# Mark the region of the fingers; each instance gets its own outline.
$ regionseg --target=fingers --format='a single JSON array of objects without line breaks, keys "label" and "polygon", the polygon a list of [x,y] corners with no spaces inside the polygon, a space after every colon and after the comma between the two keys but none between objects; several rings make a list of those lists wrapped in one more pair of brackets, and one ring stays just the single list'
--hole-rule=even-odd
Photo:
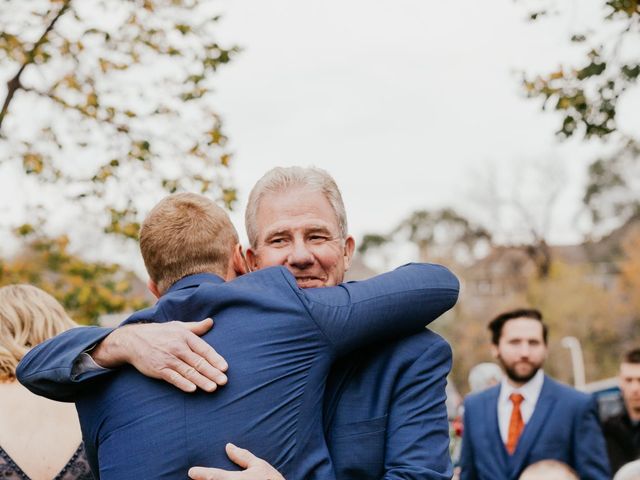
[{"label": "fingers", "polygon": [[[187,339],[187,343],[192,352],[193,352],[203,359],[204,363],[210,366],[221,373],[227,371],[228,365],[223,357],[217,353],[213,347],[199,337],[191,335]],[[205,373],[196,365],[192,365],[202,373]]]},{"label": "fingers", "polygon": [[214,392],[219,385],[227,384],[227,378],[224,372],[228,367],[226,361],[206,342],[198,336],[208,331],[213,326],[213,320],[206,319],[199,322],[169,322],[162,324],[151,324],[139,325],[135,330],[132,326],[129,335],[134,337],[129,343],[134,347],[129,349],[132,353],[130,363],[142,373],[148,376],[162,379],[185,392],[192,392],[199,388],[207,392]]},{"label": "fingers", "polygon": [[197,386],[186,378],[179,374],[174,370],[167,368],[165,368],[161,370],[160,369],[159,378],[173,385],[183,391],[189,393],[196,391]]},{"label": "fingers", "polygon": [[230,460],[231,460],[239,466],[245,469],[249,467],[251,463],[260,460],[259,458],[255,456],[248,450],[240,448],[231,443],[227,443],[225,447],[226,452]]},{"label": "fingers", "polygon": [[204,319],[198,322],[194,322],[184,323],[184,325],[187,329],[200,336],[204,334],[210,330],[213,326],[213,319],[209,318]]},{"label": "fingers", "polygon": [[189,478],[196,480],[226,480],[234,477],[229,476],[227,472],[219,469],[200,467],[193,467],[189,469],[188,474]]},{"label": "fingers", "polygon": [[227,376],[217,368],[213,366],[202,356],[192,351],[182,353],[180,359],[184,362],[183,367],[184,371],[178,370],[181,374],[198,385],[199,387],[208,391],[211,390],[200,385],[203,383],[213,383],[212,389],[215,389],[215,385],[223,385],[227,383]]},{"label": "fingers", "polygon": [[195,390],[195,386],[207,392],[214,392],[217,388],[217,384],[213,381],[199,373],[196,369],[189,364],[178,360],[173,365],[171,376],[175,375],[176,380],[179,376],[184,381],[194,385],[194,387],[191,391]]},{"label": "fingers", "polygon": [[[160,377],[166,381],[187,392],[191,392],[198,388],[208,392],[212,392],[216,390],[219,382],[221,386],[228,380],[224,374],[207,363],[205,359],[194,353],[186,346],[167,360],[160,370]],[[205,374],[200,373],[201,370]]]}]

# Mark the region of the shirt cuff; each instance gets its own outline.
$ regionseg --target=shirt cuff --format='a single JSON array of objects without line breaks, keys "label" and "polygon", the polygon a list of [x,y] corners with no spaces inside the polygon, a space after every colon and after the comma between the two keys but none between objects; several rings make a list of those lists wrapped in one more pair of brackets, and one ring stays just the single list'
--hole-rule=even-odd
[{"label": "shirt cuff", "polygon": [[75,360],[72,367],[71,378],[74,382],[80,375],[87,373],[109,371],[110,369],[105,368],[97,364],[94,359],[87,353],[93,349],[93,347],[80,354]]}]

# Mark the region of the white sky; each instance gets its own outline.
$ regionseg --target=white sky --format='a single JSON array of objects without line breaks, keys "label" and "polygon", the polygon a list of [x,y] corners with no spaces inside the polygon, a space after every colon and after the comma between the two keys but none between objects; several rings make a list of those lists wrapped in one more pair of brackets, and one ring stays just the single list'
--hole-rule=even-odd
[{"label": "white sky", "polygon": [[252,184],[268,169],[277,165],[317,165],[333,174],[342,190],[349,215],[351,231],[358,237],[367,231],[384,232],[414,209],[452,205],[473,214],[473,203],[470,194],[490,162],[507,165],[554,160],[563,165],[567,179],[552,232],[552,240],[569,243],[579,237],[571,221],[580,203],[585,166],[594,154],[594,148],[575,142],[560,144],[552,134],[559,124],[555,116],[540,112],[540,102],[522,97],[517,70],[544,73],[559,66],[561,59],[581,59],[581,51],[569,45],[567,38],[595,19],[601,2],[571,2],[565,15],[532,24],[525,21],[527,6],[510,0],[437,2],[410,0],[377,1],[221,0],[220,39],[240,44],[245,50],[229,65],[222,69],[218,78],[218,110],[222,113],[235,155],[234,174],[240,194],[240,213]]}]

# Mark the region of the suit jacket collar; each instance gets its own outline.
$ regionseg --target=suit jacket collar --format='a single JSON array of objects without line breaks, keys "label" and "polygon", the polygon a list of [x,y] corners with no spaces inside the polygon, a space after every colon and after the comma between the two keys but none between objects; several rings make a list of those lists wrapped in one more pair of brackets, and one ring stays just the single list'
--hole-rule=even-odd
[{"label": "suit jacket collar", "polygon": [[498,470],[504,473],[505,479],[509,470],[508,465],[508,454],[502,441],[499,429],[497,406],[498,399],[500,391],[500,385],[497,385],[484,392],[484,416],[487,420],[485,423],[487,429],[486,433],[488,439],[493,439],[489,442],[491,451],[486,453],[496,460]]},{"label": "suit jacket collar", "polygon": [[215,274],[209,273],[201,273],[184,277],[173,284],[167,291],[167,293],[188,288],[192,288],[197,287],[201,284],[206,283],[224,283],[224,279],[219,276]]}]

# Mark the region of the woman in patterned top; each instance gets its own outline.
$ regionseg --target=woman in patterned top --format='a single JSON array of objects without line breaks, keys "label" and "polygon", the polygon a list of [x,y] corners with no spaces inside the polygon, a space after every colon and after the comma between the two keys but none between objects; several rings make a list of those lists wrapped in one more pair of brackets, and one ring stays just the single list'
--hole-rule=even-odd
[{"label": "woman in patterned top", "polygon": [[92,476],[83,449],[78,418],[73,404],[56,402],[34,395],[16,381],[15,372],[18,362],[31,347],[76,325],[66,314],[61,305],[51,296],[38,288],[27,285],[11,285],[0,288],[0,478],[10,480],[92,480]]}]

